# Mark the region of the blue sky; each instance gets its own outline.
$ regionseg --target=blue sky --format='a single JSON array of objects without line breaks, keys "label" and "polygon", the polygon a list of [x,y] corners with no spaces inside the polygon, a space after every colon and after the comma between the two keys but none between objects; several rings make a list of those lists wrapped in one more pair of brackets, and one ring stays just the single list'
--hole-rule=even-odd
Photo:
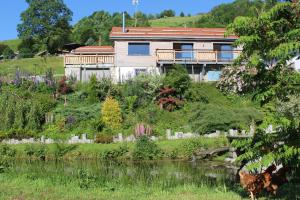
[{"label": "blue sky", "polygon": [[[203,12],[208,12],[212,8],[217,5],[224,3],[232,2],[234,0],[140,0],[140,4],[138,8],[142,12],[155,14],[165,9],[174,9],[178,15],[181,11],[192,14],[192,15]],[[66,0],[64,1],[67,5],[73,12],[73,19],[72,24],[76,23],[79,20],[83,17],[92,14],[94,11],[105,10],[109,12],[117,12],[126,11],[130,13],[133,13],[135,9],[132,5],[130,0]],[[25,0],[3,0],[0,9],[0,25],[1,29],[0,34],[0,40],[4,40],[17,38],[17,34],[16,27],[19,22],[20,24],[20,13],[26,9],[27,7]]]}]

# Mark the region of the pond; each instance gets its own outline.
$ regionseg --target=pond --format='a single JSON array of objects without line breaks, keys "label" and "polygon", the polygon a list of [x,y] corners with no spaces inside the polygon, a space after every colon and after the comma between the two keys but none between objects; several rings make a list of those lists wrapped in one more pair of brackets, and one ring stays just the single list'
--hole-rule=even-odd
[{"label": "pond", "polygon": [[92,161],[73,161],[67,162],[63,161],[55,162],[26,161],[15,163],[11,172],[17,176],[26,174],[30,178],[35,179],[49,178],[53,181],[67,182],[74,181],[86,181],[87,186],[83,184],[82,187],[89,187],[88,184],[95,185],[102,185],[114,183],[120,185],[131,185],[135,184],[151,186],[152,185],[159,186],[165,188],[170,188],[185,184],[202,185],[204,184],[209,186],[232,183],[235,179],[235,173],[233,168],[229,167],[223,162],[202,161],[197,162],[179,161],[140,162],[114,162]]}]

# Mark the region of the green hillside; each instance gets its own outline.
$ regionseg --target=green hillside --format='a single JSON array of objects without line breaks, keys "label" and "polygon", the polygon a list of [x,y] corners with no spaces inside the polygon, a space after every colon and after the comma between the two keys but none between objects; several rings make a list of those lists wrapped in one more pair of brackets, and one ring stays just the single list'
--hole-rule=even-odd
[{"label": "green hillside", "polygon": [[49,57],[45,58],[38,57],[34,58],[20,59],[15,60],[3,61],[0,62],[0,75],[11,75],[15,74],[16,70],[19,68],[21,71],[30,73],[31,74],[45,74],[45,72],[48,68],[52,68],[54,70],[54,74],[64,74],[63,59],[62,57]]},{"label": "green hillside", "polygon": [[21,39],[14,39],[10,40],[0,41],[1,44],[5,44],[9,46],[13,51],[17,51],[18,46],[21,42]]},{"label": "green hillside", "polygon": [[151,26],[154,27],[183,27],[186,25],[192,24],[194,23],[202,17],[204,15],[194,15],[196,16],[192,16],[188,17],[189,16],[183,17],[169,17],[152,20],[149,21]]}]

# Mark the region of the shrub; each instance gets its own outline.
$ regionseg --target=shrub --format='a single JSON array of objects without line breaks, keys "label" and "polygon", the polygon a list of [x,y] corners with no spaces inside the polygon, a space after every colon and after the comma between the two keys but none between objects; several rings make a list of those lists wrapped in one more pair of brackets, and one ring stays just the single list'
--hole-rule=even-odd
[{"label": "shrub", "polygon": [[78,171],[79,187],[82,189],[86,189],[94,187],[96,183],[95,184],[96,180],[96,177],[88,172],[88,171],[81,169]]},{"label": "shrub", "polygon": [[97,134],[95,138],[95,141],[93,142],[103,144],[108,144],[113,142],[113,136],[105,134]]},{"label": "shrub", "polygon": [[164,109],[170,111],[170,112],[175,110],[176,109],[180,108],[183,104],[183,101],[182,101],[175,96],[176,92],[176,90],[172,88],[166,87],[165,87],[161,89],[157,97],[157,100],[159,105],[161,109]]},{"label": "shrub", "polygon": [[135,96],[136,98],[133,105],[133,109],[134,109],[142,105],[144,105],[151,101],[155,99],[157,92],[162,85],[163,81],[163,76],[159,76],[148,74],[141,74],[127,81],[126,81],[122,87],[122,93],[125,98],[128,97],[133,97]]},{"label": "shrub", "polygon": [[120,146],[119,148],[111,150],[107,150],[101,153],[100,155],[101,159],[108,160],[116,159],[121,157],[125,155],[125,154],[129,152],[129,148],[126,146]]},{"label": "shrub", "polygon": [[142,136],[137,139],[134,150],[132,156],[134,160],[152,160],[162,156],[162,150],[152,141],[146,136]]},{"label": "shrub", "polygon": [[18,59],[19,58],[33,58],[34,57],[34,53],[30,50],[32,49],[26,48],[21,48],[19,51]]},{"label": "shrub", "polygon": [[119,95],[119,91],[117,87],[117,86],[112,83],[111,79],[107,78],[103,78],[98,81],[96,77],[97,76],[93,74],[91,77],[87,87],[88,99],[90,103],[94,103],[96,102],[105,100],[105,98],[109,95],[114,97],[118,97]]},{"label": "shrub", "polygon": [[40,145],[39,144],[35,150],[35,153],[34,154],[39,160],[44,161],[46,160],[47,146],[43,144]]},{"label": "shrub", "polygon": [[6,47],[3,51],[2,55],[3,53],[3,58],[6,59],[13,59],[15,55],[13,51],[10,47]]},{"label": "shrub", "polygon": [[2,55],[4,50],[9,46],[5,44],[0,44],[0,55]]},{"label": "shrub", "polygon": [[67,83],[67,78],[64,76],[58,83],[58,93],[59,93],[63,95],[71,93],[73,91],[71,87],[71,85],[70,87]]},{"label": "shrub", "polygon": [[167,73],[167,74],[164,80],[164,86],[167,86],[175,89],[178,95],[181,97],[190,86],[191,84],[191,79],[186,69],[181,65],[175,65],[173,69]]},{"label": "shrub", "polygon": [[231,66],[223,69],[221,77],[217,85],[217,86],[222,92],[229,93],[245,93],[251,91],[255,87],[256,83],[251,77],[255,74],[256,74],[256,70],[250,69],[248,69],[244,66],[237,67],[233,66]]},{"label": "shrub", "polygon": [[76,145],[71,145],[61,144],[55,143],[54,154],[56,160],[59,159],[60,159],[68,153],[69,153],[75,150],[78,146]]},{"label": "shrub", "polygon": [[24,150],[27,156],[31,159],[32,157],[35,153],[35,149],[34,145],[30,144],[32,145],[26,145],[25,149]]},{"label": "shrub", "polygon": [[102,119],[105,125],[112,130],[121,128],[122,117],[121,116],[121,110],[118,101],[114,100],[110,95],[109,98],[108,96],[103,104],[102,111]]},{"label": "shrub", "polygon": [[9,169],[11,167],[13,158],[14,158],[16,154],[16,150],[12,148],[11,148],[7,145],[0,145],[0,173],[2,173]]}]

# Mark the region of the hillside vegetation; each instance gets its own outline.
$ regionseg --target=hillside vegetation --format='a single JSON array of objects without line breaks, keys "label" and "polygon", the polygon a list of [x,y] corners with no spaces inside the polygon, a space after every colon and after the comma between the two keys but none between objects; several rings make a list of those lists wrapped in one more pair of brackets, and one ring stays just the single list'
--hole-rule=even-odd
[{"label": "hillside vegetation", "polygon": [[20,46],[21,40],[22,39],[11,39],[13,40],[8,40],[0,41],[0,44],[3,44],[9,46],[12,50],[16,52],[18,49],[19,44]]},{"label": "hillside vegetation", "polygon": [[168,17],[157,19],[149,20],[150,26],[155,27],[181,27],[188,26],[192,24],[193,24],[203,16],[201,15],[195,15],[195,16],[175,17]]},{"label": "hillside vegetation", "polygon": [[32,58],[18,59],[14,60],[0,61],[0,75],[9,76],[10,76],[14,75],[17,69],[19,68],[21,72],[27,73],[30,74],[36,74],[40,75],[45,73],[48,68],[52,68],[55,75],[56,74],[64,74],[63,58],[61,57],[46,57],[48,58],[34,57],[36,58]]}]

